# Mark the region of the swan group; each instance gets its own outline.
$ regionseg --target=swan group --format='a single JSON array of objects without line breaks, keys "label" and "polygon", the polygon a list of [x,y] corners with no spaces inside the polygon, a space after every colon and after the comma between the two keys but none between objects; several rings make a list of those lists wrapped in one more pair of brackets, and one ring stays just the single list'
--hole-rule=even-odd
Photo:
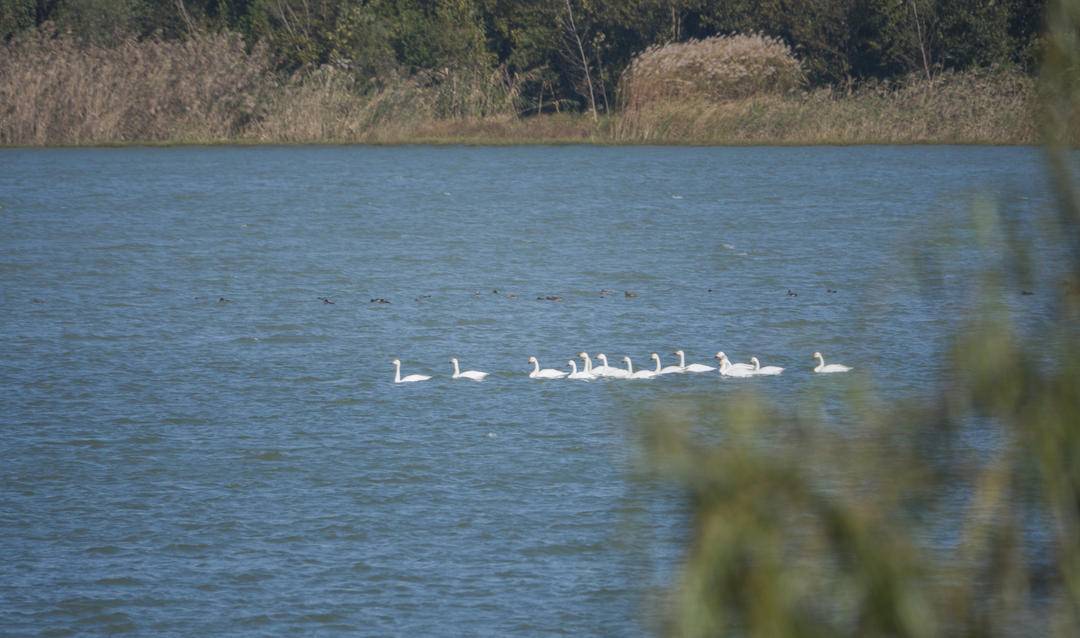
[{"label": "swan group", "polygon": [[[762,366],[756,356],[750,358],[750,363],[732,363],[724,352],[717,352],[714,358],[719,362],[719,368],[700,364],[685,364],[685,352],[679,350],[671,353],[679,357],[679,365],[663,366],[658,352],[651,353],[650,358],[654,363],[654,368],[635,370],[630,356],[621,357],[626,367],[610,366],[606,354],[600,353],[595,356],[602,364],[593,368],[591,356],[586,352],[579,352],[577,356],[583,361],[583,368],[579,370],[574,359],[568,360],[569,372],[551,368],[542,369],[536,356],[529,356],[528,363],[533,367],[528,377],[534,379],[566,379],[590,381],[603,378],[648,380],[669,374],[698,373],[719,370],[719,376],[737,378],[760,376],[775,376],[783,373],[784,368],[776,366]],[[451,358],[452,370],[451,380],[465,379],[480,382],[490,373],[473,370],[461,371],[458,358]],[[821,352],[814,352],[812,357],[819,362],[813,369],[813,373],[837,373],[851,371],[852,367],[839,364],[826,364]],[[412,383],[430,380],[432,376],[416,374],[401,377],[401,361],[395,358],[392,362],[395,370],[394,383]]]}]

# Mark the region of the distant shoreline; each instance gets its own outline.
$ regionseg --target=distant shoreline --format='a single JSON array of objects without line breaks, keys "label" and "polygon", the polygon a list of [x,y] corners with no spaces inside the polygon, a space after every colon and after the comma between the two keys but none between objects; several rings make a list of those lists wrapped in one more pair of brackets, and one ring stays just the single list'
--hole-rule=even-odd
[{"label": "distant shoreline", "polygon": [[[261,146],[563,146],[571,145],[626,146],[744,147],[763,146],[786,147],[815,146],[897,146],[914,145],[937,146],[1037,146],[1042,142],[1032,120],[1019,131],[1015,129],[991,131],[978,135],[942,125],[936,134],[907,132],[897,124],[888,134],[862,135],[824,130],[791,128],[779,135],[754,132],[743,126],[738,116],[727,120],[715,130],[687,131],[671,134],[624,131],[629,126],[624,115],[605,116],[595,124],[587,114],[545,115],[510,120],[503,118],[448,120],[423,123],[413,128],[401,125],[373,128],[359,135],[298,138],[288,135],[277,137],[220,136],[210,137],[183,135],[161,139],[93,139],[44,143],[2,143],[2,149],[222,146],[254,147]],[[873,122],[846,123],[854,131]],[[692,113],[695,107],[682,107]]]},{"label": "distant shoreline", "polygon": [[[435,80],[419,75],[394,79],[376,87],[360,85],[350,73],[327,67],[287,76],[277,73],[262,49],[248,51],[239,35],[223,33],[202,35],[185,41],[143,40],[115,47],[87,46],[68,38],[37,37],[6,46],[0,71],[0,147],[71,147],[147,145],[290,144],[457,144],[480,145],[625,144],[713,146],[815,146],[923,144],[1032,145],[1040,142],[1036,103],[1036,79],[1019,71],[1001,68],[906,76],[897,80],[845,86],[762,88],[741,92],[666,92],[669,84],[683,82],[677,75],[660,77],[650,91],[618,96],[598,114],[562,108],[549,98],[532,101],[484,76]],[[1071,141],[1080,142],[1078,126]]]}]

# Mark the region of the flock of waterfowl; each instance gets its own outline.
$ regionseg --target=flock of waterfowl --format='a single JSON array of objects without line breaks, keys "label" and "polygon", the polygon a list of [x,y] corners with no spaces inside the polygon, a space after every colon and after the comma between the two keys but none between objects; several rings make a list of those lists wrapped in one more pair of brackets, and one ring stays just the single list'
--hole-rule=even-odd
[{"label": "flock of waterfowl", "polygon": [[[685,352],[679,350],[672,353],[679,357],[679,364],[663,367],[658,353],[651,353],[650,359],[656,363],[654,369],[643,369],[635,371],[630,357],[625,356],[621,359],[627,367],[610,366],[605,353],[595,355],[601,365],[594,367],[590,356],[585,352],[577,353],[583,362],[583,369],[579,371],[575,359],[568,360],[569,372],[552,368],[541,368],[536,356],[529,356],[528,362],[533,368],[527,377],[535,379],[552,379],[593,380],[602,378],[625,379],[651,379],[668,374],[699,373],[719,370],[719,375],[726,377],[772,376],[781,374],[785,369],[777,366],[761,366],[757,357],[751,357],[750,363],[732,363],[723,352],[718,352],[714,357],[719,363],[718,367],[701,364],[685,364]],[[461,371],[458,359],[452,357],[452,379],[464,379],[481,382],[489,373],[475,370]],[[813,357],[819,362],[812,372],[819,373],[835,373],[850,371],[851,367],[839,364],[826,364],[821,352],[814,352]],[[394,383],[410,383],[430,380],[432,376],[416,374],[401,377],[401,361],[395,358],[392,362],[395,369]]]}]

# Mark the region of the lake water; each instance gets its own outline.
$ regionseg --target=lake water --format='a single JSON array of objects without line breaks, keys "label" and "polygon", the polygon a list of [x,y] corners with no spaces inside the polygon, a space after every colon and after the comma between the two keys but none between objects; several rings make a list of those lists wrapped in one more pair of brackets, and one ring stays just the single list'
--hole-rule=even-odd
[{"label": "lake water", "polygon": [[[775,402],[788,404],[809,393],[840,396],[849,382],[870,379],[886,397],[919,397],[936,386],[948,333],[969,308],[979,261],[969,242],[972,211],[994,196],[1024,214],[1048,205],[1041,155],[1036,149],[943,147],[781,148],[461,148],[259,148],[0,150],[0,547],[0,634],[57,636],[134,631],[143,635],[641,635],[656,627],[655,596],[672,581],[686,530],[679,494],[641,485],[637,419],[643,411],[682,396],[724,396],[749,384]],[[711,363],[715,351],[788,368],[781,377],[738,381],[707,374],[666,376],[655,381],[545,382],[527,379],[529,355],[560,369],[580,350],[632,357],[637,366],[681,348],[692,362]],[[849,375],[812,376],[814,350],[857,369]],[[450,356],[492,375],[482,383],[449,380]],[[397,356],[409,373],[434,375],[427,383],[394,385],[390,361]]]}]

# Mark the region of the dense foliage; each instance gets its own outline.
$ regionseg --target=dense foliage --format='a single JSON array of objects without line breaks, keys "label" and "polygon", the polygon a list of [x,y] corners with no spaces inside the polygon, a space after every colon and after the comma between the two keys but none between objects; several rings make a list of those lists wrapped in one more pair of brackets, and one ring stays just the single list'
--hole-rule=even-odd
[{"label": "dense foliage", "polygon": [[931,75],[947,70],[1002,66],[1031,70],[1037,53],[1045,0],[805,0],[793,3],[782,0],[621,0],[602,2],[592,0],[59,0],[0,0],[0,40],[10,40],[31,29],[53,27],[88,43],[107,46],[128,38],[182,39],[205,31],[240,32],[249,46],[266,45],[278,71],[291,72],[329,66],[350,73],[359,87],[379,87],[399,78],[444,72],[483,74],[499,72],[512,79],[525,111],[595,106],[600,111],[613,107],[619,78],[634,56],[653,46],[728,33],[758,33],[779,38],[798,56],[811,85],[842,85],[854,80],[899,78],[916,72]]}]

